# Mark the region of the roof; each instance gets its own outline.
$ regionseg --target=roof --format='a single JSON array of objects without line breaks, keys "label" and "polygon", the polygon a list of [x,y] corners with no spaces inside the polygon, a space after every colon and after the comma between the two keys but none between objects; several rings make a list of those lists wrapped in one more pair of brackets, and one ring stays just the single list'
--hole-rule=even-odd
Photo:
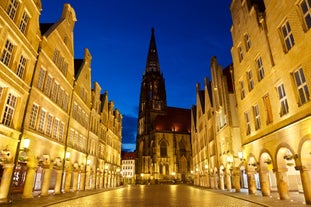
[{"label": "roof", "polygon": [[122,151],[121,156],[121,160],[135,160],[136,158],[136,152],[128,152]]},{"label": "roof", "polygon": [[43,35],[52,27],[54,23],[40,23],[40,30],[42,35]]},{"label": "roof", "polygon": [[230,65],[226,67],[223,71],[223,73],[227,80],[228,91],[229,93],[233,93],[234,91],[233,81],[232,74],[233,71],[232,70],[233,65],[231,63]]},{"label": "roof", "polygon": [[172,107],[167,107],[167,111],[166,115],[158,115],[155,120],[154,125],[156,131],[172,131],[180,133],[190,133],[191,129],[191,110],[189,109],[178,108]]}]

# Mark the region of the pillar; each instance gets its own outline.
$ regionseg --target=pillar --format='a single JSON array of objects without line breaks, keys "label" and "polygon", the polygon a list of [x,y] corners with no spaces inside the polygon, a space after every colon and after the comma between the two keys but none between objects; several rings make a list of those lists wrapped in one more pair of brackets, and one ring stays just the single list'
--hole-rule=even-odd
[{"label": "pillar", "polygon": [[11,179],[12,179],[14,164],[12,163],[8,163],[10,164],[3,164],[3,173],[1,181],[0,190],[0,203],[6,203],[8,202],[8,198],[10,187]]},{"label": "pillar", "polygon": [[238,167],[234,167],[233,172],[233,185],[235,189],[235,192],[240,192],[241,187],[240,184],[240,180],[241,172],[239,168]]},{"label": "pillar", "polygon": [[210,177],[210,187],[213,189],[215,189],[215,177],[216,176],[212,175]]},{"label": "pillar", "polygon": [[306,204],[311,204],[311,184],[310,186],[311,180],[311,173],[310,169],[301,169],[300,172],[301,179],[304,193],[305,201],[306,199]]},{"label": "pillar", "polygon": [[22,198],[33,198],[33,193],[32,195],[33,189],[34,181],[37,168],[37,166],[33,165],[28,165],[27,163],[27,171],[25,183],[23,191]]},{"label": "pillar", "polygon": [[90,188],[90,172],[86,172],[85,181],[85,190],[89,190]]},{"label": "pillar", "polygon": [[256,192],[256,185],[255,176],[254,178],[255,171],[248,171],[247,174],[248,186],[248,190],[249,194],[255,194]]},{"label": "pillar", "polygon": [[286,178],[287,174],[286,176],[286,170],[288,169],[278,169],[276,173],[277,185],[279,196],[280,194],[280,199],[285,200],[289,199],[290,198],[289,194],[287,181]]},{"label": "pillar", "polygon": [[81,190],[85,190],[85,181],[86,173],[85,172],[81,172],[80,175],[80,183],[79,188],[80,192]]},{"label": "pillar", "polygon": [[231,175],[230,170],[226,170],[225,178],[226,180],[226,186],[228,191],[231,191],[232,188],[231,183]]},{"label": "pillar", "polygon": [[72,173],[71,168],[70,168],[66,170],[65,175],[65,182],[64,191],[66,192],[70,192],[71,183],[71,179]]},{"label": "pillar", "polygon": [[103,188],[104,180],[103,172],[101,172],[100,175],[99,188],[102,189]]},{"label": "pillar", "polygon": [[267,170],[260,170],[259,172],[260,182],[262,194],[264,196],[270,196],[270,186],[269,175],[269,171]]},{"label": "pillar", "polygon": [[224,187],[224,175],[221,173],[219,177],[219,188],[222,190],[226,189]]},{"label": "pillar", "polygon": [[56,171],[56,181],[54,189],[54,194],[60,194],[61,192],[61,186],[62,174],[62,170],[58,169]]},{"label": "pillar", "polygon": [[95,184],[95,189],[99,189],[100,187],[100,173],[99,168],[96,173]]},{"label": "pillar", "polygon": [[47,196],[48,194],[49,186],[50,188],[50,183],[51,173],[53,165],[51,164],[52,165],[44,166],[43,167],[44,171],[44,175],[43,182],[41,190],[41,196]]},{"label": "pillar", "polygon": [[78,175],[79,175],[78,171],[75,171],[71,174],[73,174],[73,178],[72,191],[74,192],[78,190]]}]

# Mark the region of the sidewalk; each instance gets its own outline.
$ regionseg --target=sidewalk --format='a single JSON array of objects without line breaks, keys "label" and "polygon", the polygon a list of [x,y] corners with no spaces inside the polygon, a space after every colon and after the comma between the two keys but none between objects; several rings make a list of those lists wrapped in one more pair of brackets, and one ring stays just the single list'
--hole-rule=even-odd
[{"label": "sidewalk", "polygon": [[261,192],[259,190],[256,194],[250,195],[249,196],[247,189],[241,189],[241,193],[237,193],[233,191],[217,190],[207,189],[207,190],[212,192],[219,193],[229,196],[244,200],[254,203],[269,207],[298,207],[311,207],[311,205],[306,205],[305,202],[304,195],[297,192],[290,192],[290,200],[280,200],[279,198],[279,194],[276,192],[271,192],[271,196],[262,196]]}]

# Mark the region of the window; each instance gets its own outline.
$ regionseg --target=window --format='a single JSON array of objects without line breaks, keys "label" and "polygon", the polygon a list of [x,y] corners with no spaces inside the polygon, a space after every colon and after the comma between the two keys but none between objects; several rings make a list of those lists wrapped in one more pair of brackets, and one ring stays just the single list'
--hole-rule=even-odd
[{"label": "window", "polygon": [[45,75],[46,75],[46,71],[45,70],[41,68],[39,74],[37,86],[40,90],[43,90]]},{"label": "window", "polygon": [[167,157],[167,145],[165,141],[162,141],[160,145],[160,156],[163,157]]},{"label": "window", "polygon": [[33,129],[35,129],[36,125],[37,116],[38,114],[39,106],[35,104],[33,104],[30,115],[29,127]]},{"label": "window", "polygon": [[248,83],[249,91],[253,90],[254,86],[254,82],[252,72],[250,69],[247,73],[248,81]]},{"label": "window", "polygon": [[57,139],[55,138],[57,138],[57,134],[59,126],[59,119],[55,119],[54,123],[53,134],[53,138]]},{"label": "window", "polygon": [[20,26],[19,28],[21,32],[25,34],[29,20],[29,16],[25,11],[22,16],[21,23],[20,21]]},{"label": "window", "polygon": [[242,45],[238,46],[238,52],[240,63],[244,58],[243,50],[241,46]]},{"label": "window", "polygon": [[52,91],[51,98],[55,103],[57,99],[57,94],[59,86],[60,85],[56,82],[54,82]]},{"label": "window", "polygon": [[69,140],[68,144],[71,146],[73,146],[74,140],[74,130],[72,129],[70,129]]},{"label": "window", "polygon": [[251,47],[251,42],[249,34],[245,34],[244,39],[246,47],[247,52]]},{"label": "window", "polygon": [[310,29],[311,25],[311,0],[302,0],[300,4],[300,7],[302,11],[304,22],[306,26],[307,29]]},{"label": "window", "polygon": [[262,61],[261,57],[258,57],[256,61],[257,62],[258,74],[258,80],[261,81],[264,77],[264,70]]},{"label": "window", "polygon": [[64,89],[62,88],[61,87],[58,94],[58,98],[57,103],[60,107],[62,107],[64,95]]},{"label": "window", "polygon": [[59,141],[62,142],[63,142],[64,128],[64,123],[62,122],[60,122],[59,129]]},{"label": "window", "polygon": [[17,9],[19,4],[17,0],[10,0],[10,3],[8,7],[7,13],[12,20],[14,20],[15,14],[16,16]]},{"label": "window", "polygon": [[16,74],[21,78],[23,78],[25,72],[26,64],[27,60],[26,59],[24,56],[21,56],[20,59],[17,70]]},{"label": "window", "polygon": [[41,110],[39,117],[38,130],[38,131],[43,132],[44,130],[45,120],[46,116],[46,112],[45,110]]},{"label": "window", "polygon": [[266,123],[269,124],[273,122],[273,116],[272,109],[270,101],[270,99],[269,95],[265,95],[263,98],[264,103],[266,110]]},{"label": "window", "polygon": [[52,85],[52,81],[54,79],[49,75],[48,74],[46,82],[45,87],[44,93],[48,96],[50,96],[51,89]]},{"label": "window", "polygon": [[257,130],[261,128],[261,125],[260,118],[258,105],[254,105],[256,106],[253,106],[253,110],[255,121],[255,129]]},{"label": "window", "polygon": [[280,110],[280,116],[282,116],[288,113],[289,111],[289,109],[286,95],[284,87],[284,84],[280,84],[282,85],[277,86],[277,90],[278,94],[281,107]]},{"label": "window", "polygon": [[63,103],[63,108],[66,112],[68,108],[68,100],[69,96],[68,93],[65,93]]},{"label": "window", "polygon": [[299,105],[303,105],[304,104],[310,100],[310,95],[309,91],[305,78],[302,68],[299,68],[299,69],[295,71],[293,75],[294,75],[294,79],[296,84],[298,95],[299,101]]},{"label": "window", "polygon": [[245,98],[245,93],[244,82],[242,81],[240,81],[241,91],[241,100]]},{"label": "window", "polygon": [[54,63],[57,63],[59,55],[59,50],[57,49],[55,49],[53,57],[53,59],[52,59]]},{"label": "window", "polygon": [[281,31],[283,38],[283,39],[285,46],[286,51],[289,51],[294,45],[294,39],[292,33],[291,28],[288,21],[286,21],[281,27]]},{"label": "window", "polygon": [[246,128],[246,135],[249,135],[251,132],[251,128],[249,114],[250,113],[246,112],[244,114],[245,118]]},{"label": "window", "polygon": [[53,119],[53,115],[49,114],[47,120],[46,133],[47,135],[51,135],[52,125]]},{"label": "window", "polygon": [[1,61],[7,66],[9,66],[10,61],[13,53],[13,49],[14,47],[12,43],[8,40],[7,40],[5,44],[5,46],[2,53],[1,57]]},{"label": "window", "polygon": [[17,100],[17,97],[9,93],[6,103],[3,118],[2,123],[7,126],[10,127],[12,123],[15,109]]}]

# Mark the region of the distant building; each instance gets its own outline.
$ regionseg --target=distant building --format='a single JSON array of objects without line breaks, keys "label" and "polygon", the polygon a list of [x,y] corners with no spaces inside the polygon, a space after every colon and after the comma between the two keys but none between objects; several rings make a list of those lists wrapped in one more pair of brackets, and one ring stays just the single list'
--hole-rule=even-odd
[{"label": "distant building", "polygon": [[261,190],[263,196],[269,196],[271,191],[278,191],[280,199],[290,199],[289,191],[303,192],[307,204],[311,204],[311,176],[310,172],[311,160],[311,99],[310,95],[311,81],[311,63],[310,49],[311,8],[310,1],[303,0],[299,1],[255,0],[233,0],[230,7],[233,22],[231,30],[233,45],[231,50],[234,70],[234,83],[236,91],[237,106],[240,123],[243,153],[243,159],[245,159],[245,172],[243,176],[243,187],[247,187],[250,194],[256,193],[257,190]]},{"label": "distant building", "polygon": [[1,0],[0,5],[0,136],[0,204],[9,202],[11,198],[10,193],[21,193],[23,198],[31,198],[35,195],[47,196],[49,193],[58,194],[62,192],[74,192],[80,190],[110,188],[120,185],[121,155],[122,131],[122,116],[118,109],[114,109],[114,103],[108,100],[108,92],[102,94],[100,85],[95,82],[92,89],[91,64],[92,57],[88,49],[85,49],[83,59],[74,59],[74,50],[73,31],[76,20],[76,15],[74,10],[69,4],[65,4],[60,19],[55,23],[39,24],[39,18],[42,8],[40,0],[21,1],[17,0]]},{"label": "distant building", "polygon": [[121,175],[123,179],[123,184],[127,185],[128,184],[135,184],[135,168],[136,152],[122,152],[121,157]]},{"label": "distant building", "polygon": [[155,182],[172,182],[175,180],[184,181],[191,179],[192,159],[191,153],[190,120],[190,109],[184,109],[173,107],[168,107],[166,101],[166,96],[165,81],[161,72],[159,63],[155,40],[154,29],[152,31],[145,72],[141,85],[138,119],[138,130],[136,142],[137,163],[136,164],[136,180],[138,183]]}]

